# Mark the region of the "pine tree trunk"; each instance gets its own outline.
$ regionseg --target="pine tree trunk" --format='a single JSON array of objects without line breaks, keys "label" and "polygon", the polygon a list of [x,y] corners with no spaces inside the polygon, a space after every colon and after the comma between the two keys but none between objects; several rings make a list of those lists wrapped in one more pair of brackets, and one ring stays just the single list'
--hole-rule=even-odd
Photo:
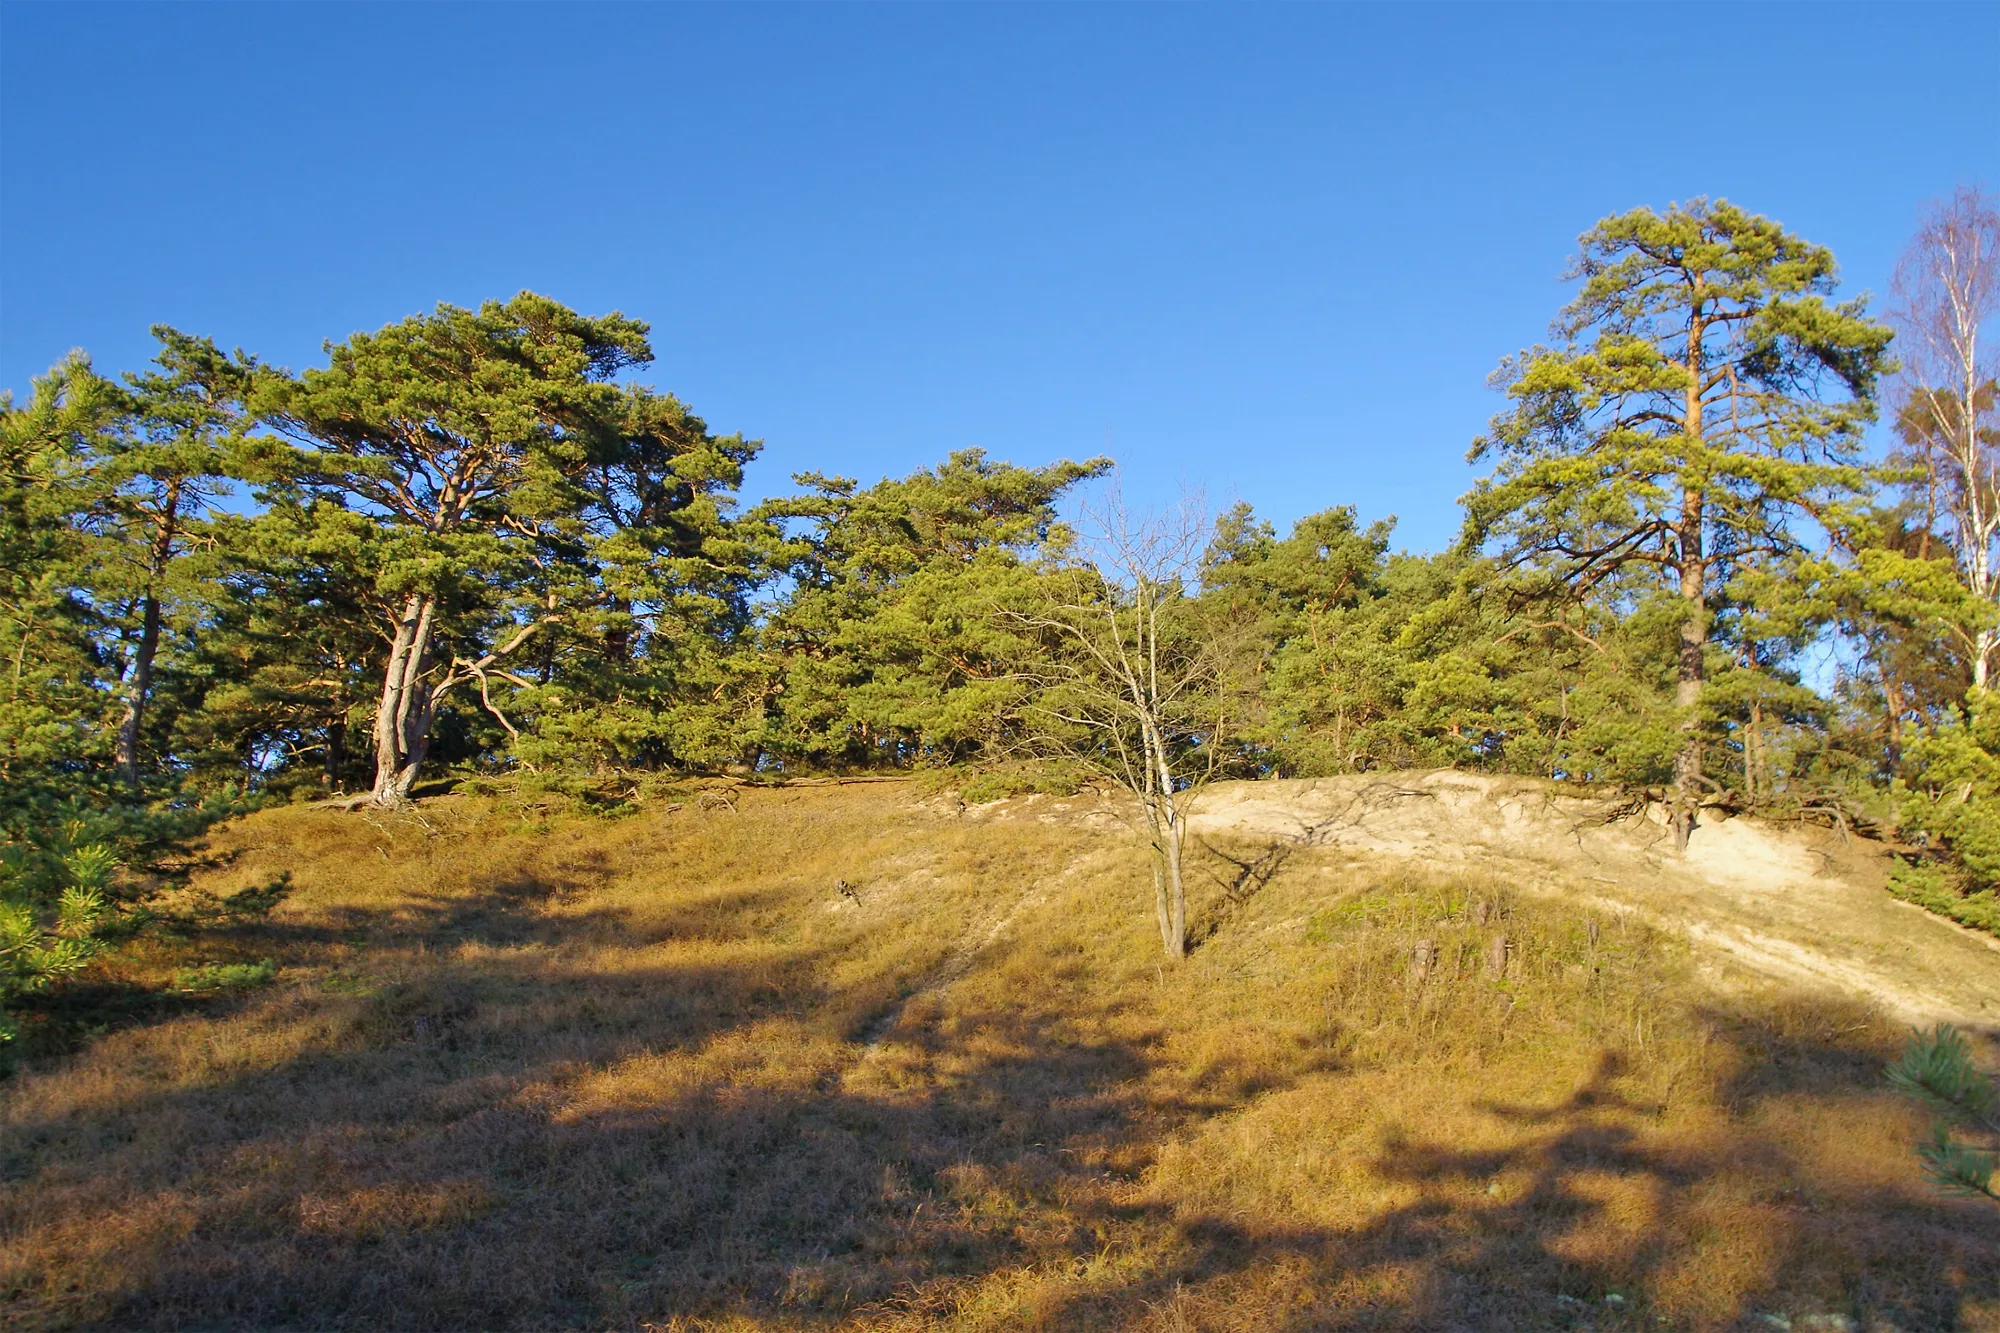
[{"label": "pine tree trunk", "polygon": [[426,596],[412,596],[406,601],[385,673],[384,687],[375,722],[376,770],[371,799],[378,805],[395,807],[407,800],[426,752],[433,712],[430,690],[423,678],[429,663],[435,600]]},{"label": "pine tree trunk", "polygon": [[149,590],[143,599],[142,630],[126,685],[125,707],[115,745],[116,764],[127,783],[136,788],[139,784],[139,736],[148,699],[161,628],[161,611],[158,596]]},{"label": "pine tree trunk", "polygon": [[172,556],[178,532],[178,509],[182,494],[181,483],[173,482],[166,486],[159,512],[153,517],[154,529],[148,553],[140,639],[126,686],[126,705],[115,746],[115,761],[128,785],[139,786],[139,739],[150,690],[161,629],[161,605],[157,589]]},{"label": "pine tree trunk", "polygon": [[[1672,822],[1677,850],[1685,852],[1696,823],[1701,786],[1702,759],[1699,711],[1704,682],[1704,653],[1708,629],[1706,600],[1705,493],[1700,483],[1688,478],[1684,483],[1678,532],[1679,594],[1684,602],[1677,670],[1676,703],[1682,740],[1675,759]],[[1686,351],[1688,375],[1682,429],[1689,440],[1698,444],[1703,439],[1704,421],[1703,381],[1705,370],[1703,305],[1697,300]]]},{"label": "pine tree trunk", "polygon": [[1702,757],[1699,712],[1704,683],[1704,655],[1707,633],[1707,620],[1702,523],[1703,496],[1691,489],[1684,496],[1680,535],[1680,595],[1685,603],[1681,629],[1675,700],[1680,719],[1681,744],[1676,756],[1672,819],[1677,851],[1685,851],[1696,822],[1701,789]]},{"label": "pine tree trunk", "polygon": [[1752,698],[1749,721],[1745,735],[1744,758],[1746,801],[1753,809],[1757,805],[1763,785],[1761,781],[1763,741],[1762,726],[1761,700]]},{"label": "pine tree trunk", "polygon": [[322,785],[329,795],[338,793],[341,783],[341,774],[346,762],[346,721],[344,716],[330,719],[327,724],[323,762]]},{"label": "pine tree trunk", "polygon": [[1905,706],[1901,682],[1893,673],[1886,670],[1883,672],[1886,730],[1885,757],[1888,770],[1893,777],[1900,769],[1902,745],[1901,716]]}]

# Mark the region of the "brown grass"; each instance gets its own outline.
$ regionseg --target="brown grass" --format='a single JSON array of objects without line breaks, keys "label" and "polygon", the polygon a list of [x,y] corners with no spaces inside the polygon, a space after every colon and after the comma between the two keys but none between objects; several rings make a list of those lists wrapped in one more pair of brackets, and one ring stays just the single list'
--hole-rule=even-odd
[{"label": "brown grass", "polygon": [[[401,819],[281,809],[225,831],[240,857],[214,887],[235,888],[290,868],[299,891],[267,922],[181,948],[135,948],[106,980],[161,985],[177,966],[273,957],[282,971],[269,988],[121,1030],[0,1086],[0,1294],[16,1327],[819,1329],[1721,1329],[1829,1314],[1906,1330],[2000,1327],[2000,1215],[1935,1196],[1908,1152],[1922,1120],[1881,1088],[1899,1034],[1865,1011],[1784,997],[1714,999],[1682,947],[1626,922],[1566,912],[1497,884],[1410,880],[1352,858],[1302,851],[1260,885],[1217,854],[1199,951],[1180,968],[1156,965],[1141,865],[1123,836],[1024,815],[973,820],[917,807],[905,786],[745,792],[739,810],[654,807],[618,823],[563,817],[532,825],[501,802],[451,797]],[[1412,987],[1407,960],[1418,938],[1438,950],[1429,979]],[[1493,933],[1514,943],[1504,979],[1484,972]]]}]

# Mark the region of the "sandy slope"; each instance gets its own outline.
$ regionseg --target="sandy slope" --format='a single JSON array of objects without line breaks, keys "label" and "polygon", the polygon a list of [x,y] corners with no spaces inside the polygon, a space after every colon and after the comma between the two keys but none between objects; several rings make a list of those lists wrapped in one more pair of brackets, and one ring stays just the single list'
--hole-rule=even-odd
[{"label": "sandy slope", "polygon": [[1676,854],[1658,809],[1617,819],[1617,804],[1532,780],[1440,771],[1220,784],[1204,794],[1193,823],[1198,833],[1254,840],[1294,840],[1363,854],[1490,870],[1525,889],[1634,913],[1682,932],[1710,951],[1716,979],[1725,984],[1749,974],[1873,997],[1888,1013],[1916,1025],[1944,1019],[1982,1029],[2000,1029],[2000,943],[1892,899],[1881,888],[1888,857],[1880,847],[1839,831],[1775,825],[1747,817],[1707,822],[1696,831],[1685,858]]}]

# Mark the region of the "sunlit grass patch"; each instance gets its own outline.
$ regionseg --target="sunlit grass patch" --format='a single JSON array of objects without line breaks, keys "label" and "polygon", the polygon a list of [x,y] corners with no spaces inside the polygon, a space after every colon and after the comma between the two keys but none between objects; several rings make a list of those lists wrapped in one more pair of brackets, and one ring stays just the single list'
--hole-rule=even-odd
[{"label": "sunlit grass patch", "polygon": [[0,1290],[22,1326],[817,1329],[1727,1328],[1761,1311],[1878,1313],[1907,1329],[1970,1326],[2000,1277],[2000,1222],[1928,1190],[1907,1153],[1917,1117],[1879,1084],[1899,1035],[1863,1008],[1796,999],[1724,1000],[1706,989],[1684,944],[1638,922],[1495,882],[1304,849],[1245,887],[1260,848],[1217,848],[1199,901],[1201,947],[1178,968],[1157,960],[1143,864],[1124,835],[1023,815],[957,816],[895,784],[738,792],[735,810],[666,801],[613,821],[555,816],[546,835],[509,834],[514,813],[478,797],[428,803],[414,819],[273,810],[225,832],[243,850],[215,890],[293,872],[294,895],[183,959],[156,951],[130,963],[163,985],[180,968],[274,966],[276,979],[203,1008],[120,1028],[0,1089]]},{"label": "sunlit grass patch", "polygon": [[267,984],[276,977],[278,969],[274,961],[268,958],[246,963],[212,963],[177,969],[172,976],[175,989],[191,992],[217,992],[243,990]]}]

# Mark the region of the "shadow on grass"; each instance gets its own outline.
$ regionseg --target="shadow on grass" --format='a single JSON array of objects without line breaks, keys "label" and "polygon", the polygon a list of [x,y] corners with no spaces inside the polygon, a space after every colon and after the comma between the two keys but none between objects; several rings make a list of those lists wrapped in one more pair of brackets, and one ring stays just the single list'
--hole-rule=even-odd
[{"label": "shadow on grass", "polygon": [[[1606,1052],[1590,1079],[1554,1107],[1482,1106],[1522,1130],[1516,1143],[1494,1150],[1470,1150],[1388,1135],[1372,1165],[1377,1176],[1417,1187],[1422,1197],[1353,1229],[1289,1230],[1197,1213],[1174,1214],[1172,1259],[1130,1284],[1095,1287],[1040,1313],[1038,1327],[1077,1329],[1139,1325],[1179,1328],[1338,1329],[1608,1329],[1802,1327],[1880,1331],[1990,1329],[2000,1296],[2000,1217],[1983,1204],[1815,1181],[1781,1134],[1759,1136],[1711,1148],[1650,1144],[1634,1125],[1665,1110],[1620,1096],[1621,1057]],[[1709,1013],[1714,1028],[1756,1059],[1723,1092],[1748,1119],[1777,1088],[1826,1089],[1828,1074],[1863,1073],[1862,1094],[1880,1079],[1880,1058],[1837,1042],[1801,1040],[1739,1015]],[[1693,1254],[1705,1231],[1746,1220],[1701,1217],[1708,1196],[1749,1179],[1772,1187],[1748,1201],[1758,1227],[1723,1271]],[[1675,1288],[1676,1316],[1661,1313],[1662,1298]],[[1248,1290],[1267,1308],[1245,1312]]]},{"label": "shadow on grass", "polygon": [[[1160,1043],[1139,1032],[1110,1039],[1053,993],[964,1011],[915,1006],[872,1046],[844,1040],[865,1003],[824,979],[833,960],[802,949],[756,963],[675,966],[577,961],[556,946],[582,929],[619,937],[628,922],[612,911],[547,915],[559,887],[524,875],[477,899],[310,927],[246,926],[246,948],[332,949],[358,935],[425,946],[428,960],[412,975],[348,993],[285,992],[265,998],[293,1043],[139,1100],[17,1112],[0,1163],[0,1224],[14,1246],[0,1290],[28,1326],[275,1328],[642,1328],[733,1317],[769,1328],[947,1324],[1008,1275],[1047,1274],[1042,1291],[987,1326],[1066,1328],[1659,1328],[1651,1302],[1684,1273],[1706,1195],[1727,1175],[1785,1184],[1762,1208],[1753,1273],[1699,1323],[1722,1328],[1783,1307],[1806,1270],[1848,1275],[1818,1308],[1907,1330],[1963,1328],[1967,1301],[2000,1299],[2000,1219],[1918,1195],[1817,1188],[1779,1131],[1757,1128],[1760,1107],[1797,1088],[1830,1098],[1874,1095],[1880,1056],[1834,1037],[1802,1037],[1736,1014],[1705,1015],[1716,1039],[1740,1055],[1721,1097],[1741,1131],[1729,1145],[1659,1146],[1642,1128],[1659,1111],[1620,1092],[1620,1057],[1607,1053],[1586,1083],[1546,1106],[1486,1106],[1516,1132],[1492,1151],[1386,1137],[1371,1171],[1418,1196],[1351,1229],[1290,1227],[1178,1205],[1147,1175],[1163,1146],[1306,1076],[1339,1076],[1329,1063],[1302,1062],[1283,1077],[1187,1084],[1158,1078]],[[668,940],[713,916],[652,919],[626,945]]]},{"label": "shadow on grass", "polygon": [[[604,854],[586,852],[560,865],[561,879],[525,870],[499,877],[480,891],[389,912],[354,908],[320,909],[320,920],[308,923],[267,916],[290,891],[282,878],[224,901],[215,915],[198,920],[163,918],[146,927],[163,943],[175,944],[212,959],[246,963],[279,954],[297,964],[328,963],[338,967],[340,951],[415,942],[434,952],[471,944],[496,949],[553,947],[583,932],[614,932],[629,945],[642,947],[710,929],[711,916],[693,907],[681,914],[650,912],[642,925],[613,909],[547,912],[612,877]],[[187,989],[168,981],[141,982],[101,968],[13,1002],[23,1031],[10,1056],[35,1066],[73,1053],[114,1030],[195,1014],[224,1014],[242,1005],[249,995],[234,989]],[[734,894],[734,906],[745,911],[768,906],[784,895],[774,892]],[[255,899],[247,909],[227,910],[239,899]]]},{"label": "shadow on grass", "polygon": [[21,1029],[13,1051],[7,1052],[7,1063],[0,1066],[0,1079],[10,1073],[13,1061],[42,1062],[73,1053],[95,1039],[118,1029],[194,1013],[216,1012],[236,1002],[239,996],[190,992],[166,986],[146,986],[122,980],[85,978],[22,996],[11,1002]]},{"label": "shadow on grass", "polygon": [[1202,856],[1197,863],[1214,887],[1211,901],[1196,911],[1189,934],[1189,949],[1199,949],[1231,925],[1261,890],[1268,886],[1303,844],[1294,839],[1272,839],[1244,847],[1233,847],[1208,838],[1196,839]]},{"label": "shadow on grass", "polygon": [[[185,987],[172,984],[142,984],[112,972],[96,969],[53,986],[14,997],[9,1006],[21,1030],[0,1054],[0,1080],[12,1072],[18,1060],[43,1061],[73,1053],[94,1039],[117,1029],[191,1013],[219,1011],[240,998],[234,987]],[[162,914],[143,908],[117,920],[105,937],[114,947],[150,935],[159,941],[181,943],[198,938],[234,952],[293,891],[288,874],[224,897],[204,899],[197,910]]]}]

